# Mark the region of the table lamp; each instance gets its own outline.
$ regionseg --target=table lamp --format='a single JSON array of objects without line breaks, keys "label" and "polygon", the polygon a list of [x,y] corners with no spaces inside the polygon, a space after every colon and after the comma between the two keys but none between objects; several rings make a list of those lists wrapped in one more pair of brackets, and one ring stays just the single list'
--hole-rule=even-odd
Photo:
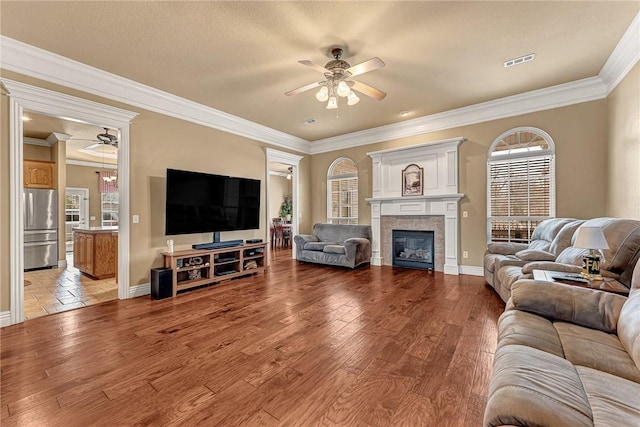
[{"label": "table lamp", "polygon": [[600,257],[602,249],[610,249],[607,243],[601,228],[599,227],[593,227],[583,226],[578,229],[578,234],[573,247],[580,248],[589,249],[589,252],[583,258],[583,269],[581,275],[584,278],[591,280],[602,280],[602,276],[600,274]]}]

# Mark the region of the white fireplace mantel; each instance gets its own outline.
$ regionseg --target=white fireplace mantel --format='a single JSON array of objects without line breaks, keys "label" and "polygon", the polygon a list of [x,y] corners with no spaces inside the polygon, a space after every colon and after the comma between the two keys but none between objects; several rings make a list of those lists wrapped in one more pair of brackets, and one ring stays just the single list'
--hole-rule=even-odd
[{"label": "white fireplace mantel", "polygon": [[[384,261],[381,255],[381,216],[424,216],[439,215],[444,216],[445,228],[445,254],[444,273],[459,275],[458,243],[459,237],[459,202],[465,195],[458,192],[458,147],[465,140],[461,137],[447,140],[413,146],[367,153],[373,160],[373,197],[366,199],[371,206],[372,246],[371,265],[383,265]],[[410,164],[416,164],[423,168],[423,196],[402,196],[402,171]]]}]

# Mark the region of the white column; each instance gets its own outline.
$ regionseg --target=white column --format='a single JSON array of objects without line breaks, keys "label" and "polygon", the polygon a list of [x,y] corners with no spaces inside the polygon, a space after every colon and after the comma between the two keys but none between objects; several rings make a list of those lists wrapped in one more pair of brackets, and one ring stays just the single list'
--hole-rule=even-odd
[{"label": "white column", "polygon": [[372,239],[372,254],[370,262],[372,266],[373,265],[379,266],[383,265],[382,261],[380,244],[381,240],[380,234],[381,206],[381,202],[377,201],[373,201],[371,204],[371,217]]}]

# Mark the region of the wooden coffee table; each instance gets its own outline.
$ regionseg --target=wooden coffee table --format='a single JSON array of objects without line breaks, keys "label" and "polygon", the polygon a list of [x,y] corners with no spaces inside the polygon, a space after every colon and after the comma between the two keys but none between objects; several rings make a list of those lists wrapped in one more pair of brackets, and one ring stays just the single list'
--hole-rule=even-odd
[{"label": "wooden coffee table", "polygon": [[590,280],[586,283],[577,281],[568,280],[562,277],[568,275],[579,277],[579,274],[567,273],[559,271],[545,270],[539,270],[533,269],[533,279],[537,280],[562,283],[569,285],[594,289],[625,295],[629,295],[629,289],[613,278],[605,278],[602,280]]}]

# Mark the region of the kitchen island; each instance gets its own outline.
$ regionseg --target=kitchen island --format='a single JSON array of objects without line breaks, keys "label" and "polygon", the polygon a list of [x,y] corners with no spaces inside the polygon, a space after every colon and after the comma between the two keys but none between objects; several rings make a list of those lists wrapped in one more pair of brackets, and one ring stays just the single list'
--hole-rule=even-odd
[{"label": "kitchen island", "polygon": [[74,267],[78,268],[81,272],[93,278],[100,279],[115,277],[117,272],[117,263],[118,231],[117,227],[91,227],[87,228],[73,228],[74,240]]}]

